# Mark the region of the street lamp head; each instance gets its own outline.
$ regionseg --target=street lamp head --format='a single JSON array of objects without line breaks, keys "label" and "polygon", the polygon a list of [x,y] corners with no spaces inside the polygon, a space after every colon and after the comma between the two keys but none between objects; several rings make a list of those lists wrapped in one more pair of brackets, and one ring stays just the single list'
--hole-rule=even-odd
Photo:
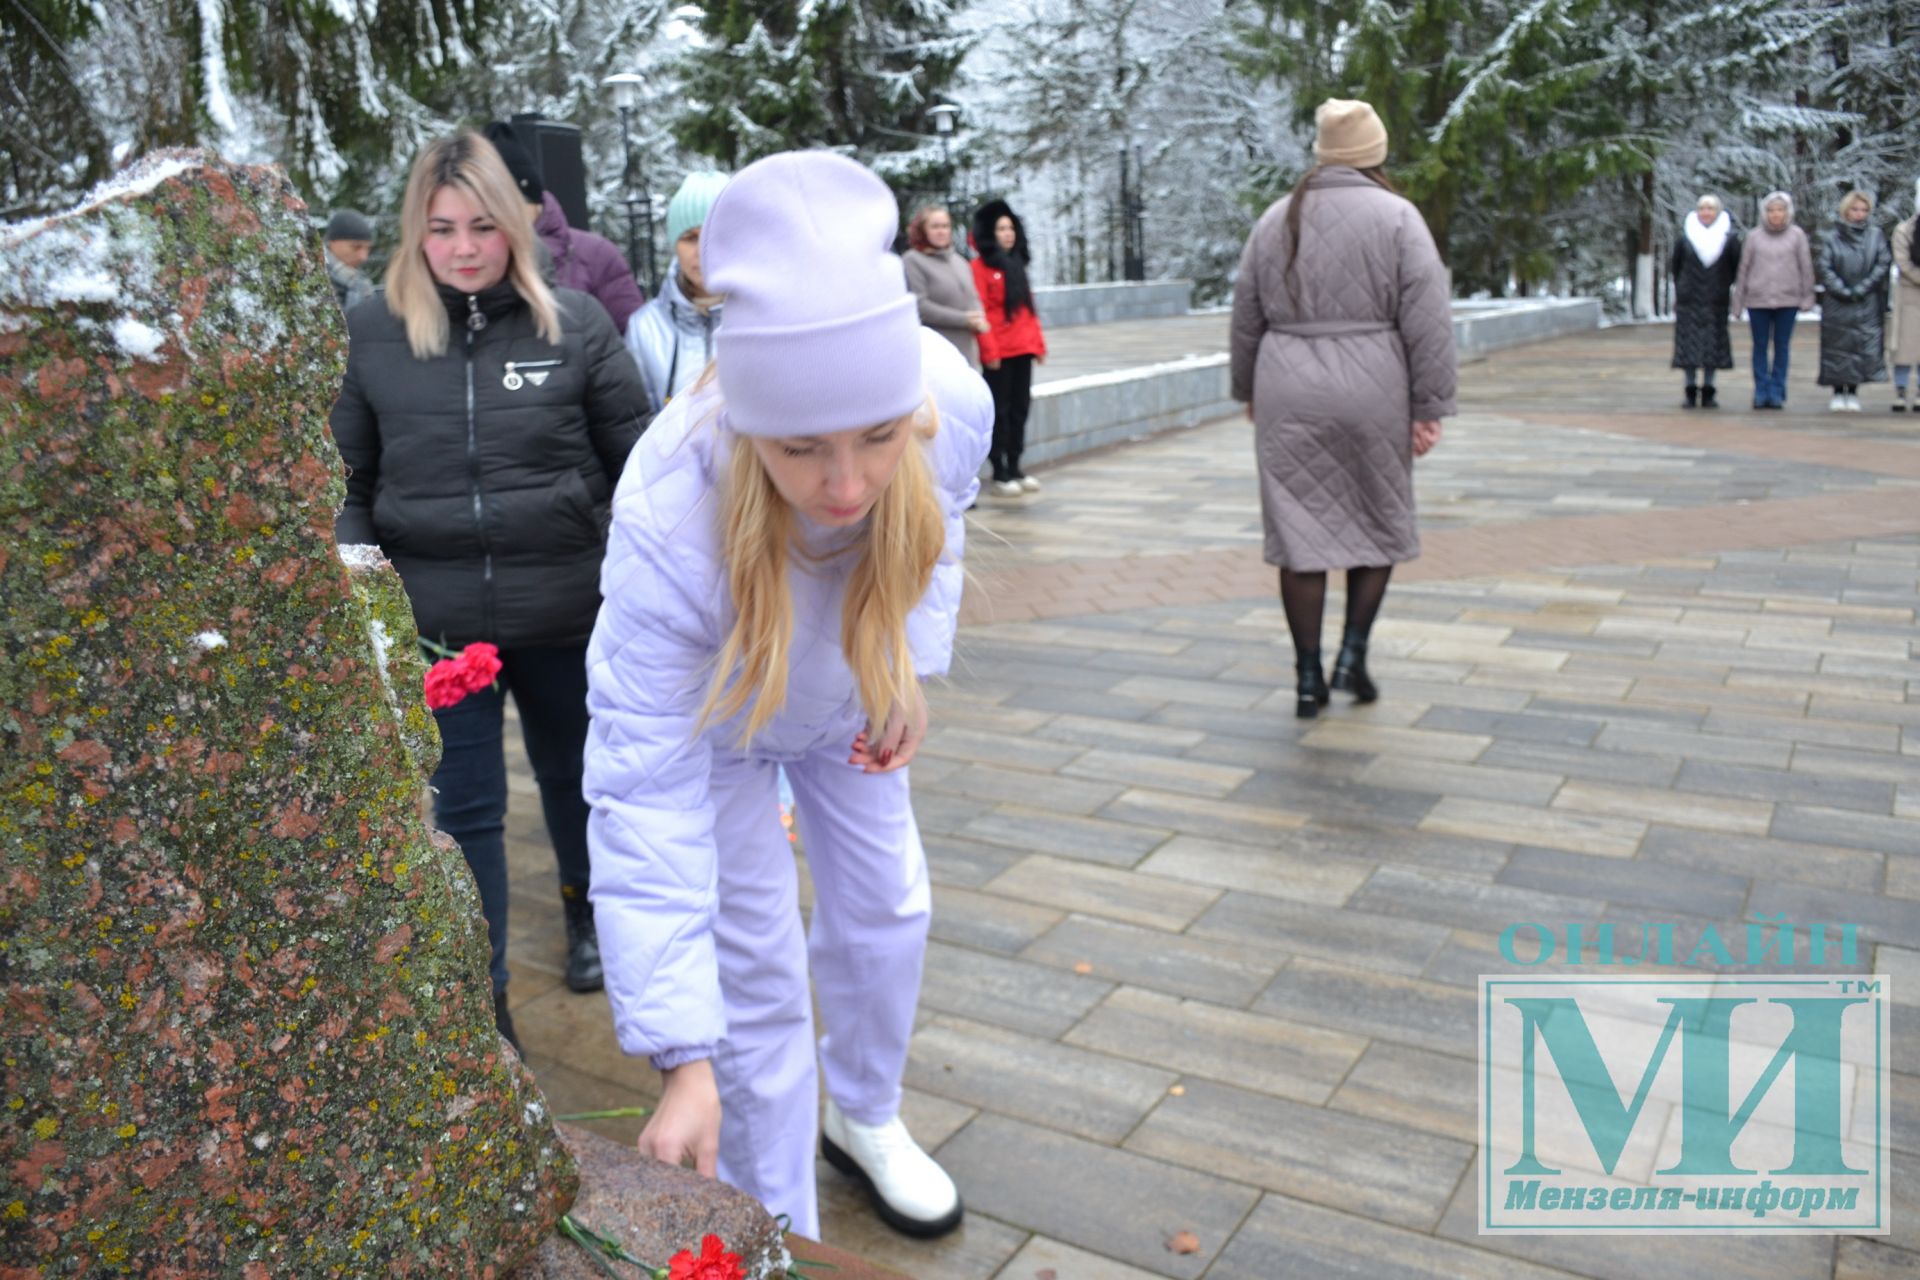
[{"label": "street lamp head", "polygon": [[936,131],[939,135],[946,136],[954,133],[955,121],[960,109],[951,104],[942,102],[929,107],[929,114],[933,117]]},{"label": "street lamp head", "polygon": [[644,82],[643,77],[636,73],[626,72],[608,75],[600,82],[603,87],[610,89],[616,109],[625,111],[635,106],[639,91]]}]

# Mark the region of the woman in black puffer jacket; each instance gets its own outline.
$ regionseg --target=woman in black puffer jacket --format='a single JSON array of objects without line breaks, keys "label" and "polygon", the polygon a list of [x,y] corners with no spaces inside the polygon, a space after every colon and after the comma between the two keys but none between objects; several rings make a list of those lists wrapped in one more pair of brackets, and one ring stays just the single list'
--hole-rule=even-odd
[{"label": "woman in black puffer jacket", "polygon": [[330,423],[350,475],[335,534],[342,544],[378,544],[406,584],[421,636],[453,650],[482,641],[499,647],[499,682],[435,713],[444,747],[434,779],[436,823],[458,841],[478,884],[490,935],[496,1019],[513,1040],[505,999],[507,888],[504,835],[507,789],[502,736],[504,689],[512,691],[557,858],[568,933],[567,981],[576,990],[598,990],[602,978],[588,897],[587,808],[580,785],[587,728],[585,650],[599,607],[598,582],[613,492],[628,453],[649,421],[648,400],[633,361],[600,306],[585,294],[544,284],[517,189],[492,144],[467,131],[428,145],[412,167],[401,215],[401,242],[388,271],[387,289],[349,312],[349,365]]}]

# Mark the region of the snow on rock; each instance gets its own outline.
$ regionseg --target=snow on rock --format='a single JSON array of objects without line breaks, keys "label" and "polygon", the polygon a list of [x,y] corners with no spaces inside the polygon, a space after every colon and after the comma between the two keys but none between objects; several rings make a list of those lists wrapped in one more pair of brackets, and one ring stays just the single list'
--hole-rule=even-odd
[{"label": "snow on rock", "polygon": [[165,334],[130,316],[121,316],[112,323],[111,330],[116,344],[122,352],[136,359],[153,360],[165,340]]},{"label": "snow on rock", "polygon": [[370,570],[378,568],[386,563],[386,556],[379,546],[372,544],[341,544],[337,547],[339,558],[351,570]]},{"label": "snow on rock", "polygon": [[212,651],[226,647],[228,642],[221,632],[213,630],[198,633],[192,641],[196,647],[204,651]]}]

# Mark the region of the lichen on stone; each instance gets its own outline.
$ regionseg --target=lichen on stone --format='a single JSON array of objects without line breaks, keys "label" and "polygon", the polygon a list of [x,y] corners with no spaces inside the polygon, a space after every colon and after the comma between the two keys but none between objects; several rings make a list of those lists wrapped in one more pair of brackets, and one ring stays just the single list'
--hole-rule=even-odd
[{"label": "lichen on stone", "polygon": [[0,1067],[0,1263],[57,1275],[432,1276],[502,1274],[547,1235],[573,1196],[575,1174],[527,1072],[493,1032],[485,932],[474,887],[456,847],[424,822],[420,797],[439,742],[419,692],[423,668],[400,580],[382,562],[349,567],[332,543],[342,470],[325,424],[343,367],[345,336],[298,201],[281,174],[174,152],[70,214],[0,231],[0,667]]}]

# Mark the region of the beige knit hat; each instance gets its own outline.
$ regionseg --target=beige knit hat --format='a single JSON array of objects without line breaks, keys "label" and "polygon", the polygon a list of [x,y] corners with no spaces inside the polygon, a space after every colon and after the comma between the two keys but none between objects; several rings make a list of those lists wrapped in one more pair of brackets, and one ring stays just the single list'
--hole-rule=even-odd
[{"label": "beige knit hat", "polygon": [[1373,108],[1365,102],[1356,100],[1328,99],[1317,108],[1315,116],[1317,132],[1314,148],[1315,158],[1323,165],[1339,165],[1363,169],[1384,165],[1388,154],[1388,136],[1384,125]]}]

